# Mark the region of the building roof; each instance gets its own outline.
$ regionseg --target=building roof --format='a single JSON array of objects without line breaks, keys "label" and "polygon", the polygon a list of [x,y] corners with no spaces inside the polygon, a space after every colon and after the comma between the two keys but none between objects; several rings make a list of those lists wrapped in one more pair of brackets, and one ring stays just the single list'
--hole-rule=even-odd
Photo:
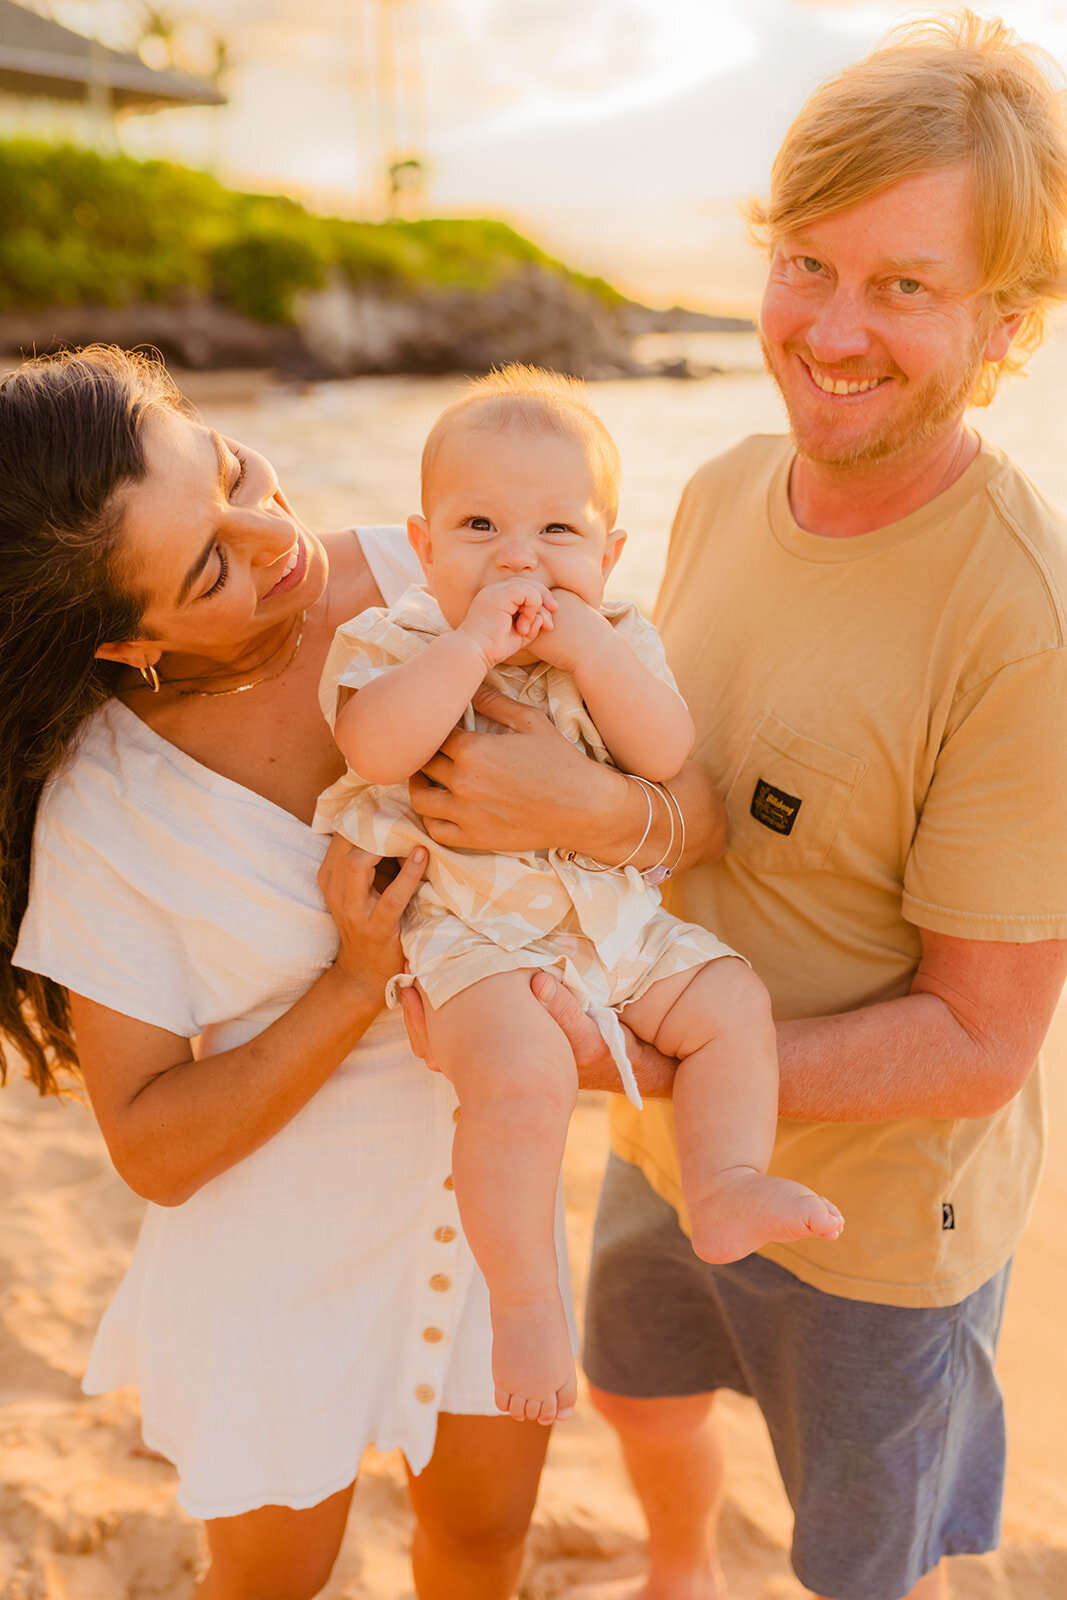
[{"label": "building roof", "polygon": [[109,90],[112,108],[144,111],[180,105],[222,105],[227,98],[209,82],[178,71],[156,71],[133,54],[108,48],[10,0],[0,0],[0,91],[23,96],[83,100],[94,83]]}]

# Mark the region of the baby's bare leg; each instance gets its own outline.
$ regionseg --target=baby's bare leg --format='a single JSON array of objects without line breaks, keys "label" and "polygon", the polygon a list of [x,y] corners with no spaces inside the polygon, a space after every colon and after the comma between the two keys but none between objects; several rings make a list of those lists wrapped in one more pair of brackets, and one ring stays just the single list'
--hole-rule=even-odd
[{"label": "baby's bare leg", "polygon": [[462,1105],[452,1154],[456,1196],[467,1237],[489,1286],[493,1328],[493,1370],[497,1405],[514,1417],[548,1423],[572,1413],[576,1398],[574,1363],[559,1285],[554,1230],[556,1192],[568,1124],[577,1094],[575,1063],[564,1036],[530,992],[528,971],[496,975],[478,982],[436,1010],[426,1004],[426,1021],[431,1051],[456,1088]]},{"label": "baby's bare leg", "polygon": [[787,1179],[767,1176],[777,1122],[778,1078],[775,1031],[766,989],[738,958],[722,957],[690,972],[654,983],[640,1000],[623,1009],[622,1018],[636,1033],[679,1061],[673,1097],[683,1189],[692,1224],[694,1251],[708,1262],[734,1261],[771,1242],[786,1242],[813,1235],[836,1239],[843,1224],[838,1209],[806,1187]]}]

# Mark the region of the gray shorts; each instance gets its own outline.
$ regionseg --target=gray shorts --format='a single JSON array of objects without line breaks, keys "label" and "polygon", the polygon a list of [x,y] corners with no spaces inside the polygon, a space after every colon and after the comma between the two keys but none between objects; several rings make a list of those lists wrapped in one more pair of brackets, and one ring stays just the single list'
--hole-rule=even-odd
[{"label": "gray shorts", "polygon": [[612,1155],[600,1197],[588,1297],[584,1365],[592,1384],[613,1394],[645,1398],[695,1394],[727,1388],[755,1398],[764,1414],[795,1520],[792,1559],[798,1579],[815,1593],[841,1600],[900,1600],[943,1556],[987,1552],[998,1545],[1005,1456],[1003,1405],[993,1365],[1010,1265],[956,1306],[914,1309],[863,1303],[818,1291],[759,1255],[719,1268],[696,1258],[671,1206],[655,1193],[639,1169]]}]

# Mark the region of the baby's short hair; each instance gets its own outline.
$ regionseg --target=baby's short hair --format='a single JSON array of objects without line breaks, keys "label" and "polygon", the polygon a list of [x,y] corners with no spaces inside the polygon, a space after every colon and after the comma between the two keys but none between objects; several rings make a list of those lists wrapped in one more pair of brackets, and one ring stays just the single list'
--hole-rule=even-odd
[{"label": "baby's short hair", "polygon": [[588,402],[586,386],[581,381],[545,369],[510,363],[468,383],[462,394],[442,412],[429,432],[422,455],[421,484],[424,511],[430,479],[444,446],[457,424],[487,431],[522,430],[533,436],[547,433],[577,442],[587,454],[594,471],[599,499],[613,524],[618,508],[621,471],[619,452],[607,428]]}]

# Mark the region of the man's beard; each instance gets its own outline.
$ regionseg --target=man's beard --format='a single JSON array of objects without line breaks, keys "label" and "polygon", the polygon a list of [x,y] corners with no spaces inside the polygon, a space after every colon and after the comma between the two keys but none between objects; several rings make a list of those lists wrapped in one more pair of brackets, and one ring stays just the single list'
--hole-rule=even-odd
[{"label": "man's beard", "polygon": [[[965,411],[974,392],[983,364],[981,356],[988,333],[984,329],[977,331],[964,372],[930,379],[913,395],[910,410],[885,419],[878,429],[864,437],[837,445],[810,443],[798,432],[785,391],[776,372],[762,331],[759,336],[764,366],[779,392],[789,416],[791,434],[798,454],[801,458],[843,471],[880,464],[889,461],[929,442]],[[785,359],[792,359],[792,354],[787,352]]]}]

